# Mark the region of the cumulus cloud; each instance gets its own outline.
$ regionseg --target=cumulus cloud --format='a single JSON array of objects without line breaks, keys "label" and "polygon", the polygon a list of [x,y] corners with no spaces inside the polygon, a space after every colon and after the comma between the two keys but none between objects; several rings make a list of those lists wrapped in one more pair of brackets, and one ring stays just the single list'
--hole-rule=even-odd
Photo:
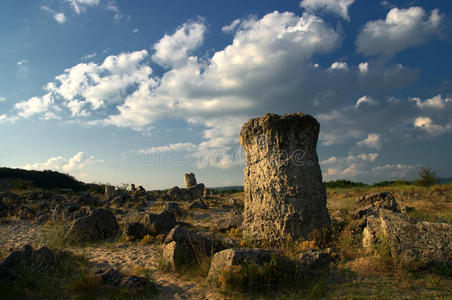
[{"label": "cumulus cloud", "polygon": [[338,15],[346,20],[350,20],[348,13],[349,6],[351,6],[356,0],[304,0],[300,2],[300,7],[301,7],[309,11],[313,11],[324,10]]},{"label": "cumulus cloud", "polygon": [[94,56],[95,58],[97,54],[95,52],[93,53],[84,55],[82,58],[81,56],[81,60],[90,60],[94,58]]},{"label": "cumulus cloud", "polygon": [[4,97],[0,96],[0,102],[5,102],[7,100],[6,97]]},{"label": "cumulus cloud", "polygon": [[419,108],[428,108],[441,109],[445,108],[446,104],[452,102],[452,99],[445,97],[444,99],[441,94],[438,94],[438,95],[431,98],[427,99],[424,101],[417,97],[411,98],[412,102],[413,100]]},{"label": "cumulus cloud", "polygon": [[232,32],[240,25],[241,21],[241,19],[235,19],[228,25],[222,27],[222,31],[227,33]]},{"label": "cumulus cloud", "polygon": [[334,62],[330,67],[331,70],[341,70],[348,71],[348,64],[345,62]]},{"label": "cumulus cloud", "polygon": [[356,41],[357,51],[367,56],[378,55],[392,56],[396,53],[408,48],[422,45],[431,39],[440,36],[442,31],[442,24],[443,16],[441,16],[438,9],[432,10],[429,15],[422,7],[411,7],[406,9],[393,8],[388,13],[385,20],[369,21],[364,27],[359,34]]},{"label": "cumulus cloud", "polygon": [[362,62],[364,63],[360,63],[358,67],[359,67],[359,71],[362,73],[367,73],[369,71],[368,66],[368,62]]},{"label": "cumulus cloud", "polygon": [[67,159],[61,156],[52,157],[46,161],[41,163],[26,164],[22,168],[26,169],[35,170],[52,170],[66,172],[76,172],[80,170],[88,164],[100,163],[104,161],[100,160],[96,160],[93,155],[87,155],[83,152],[78,152],[73,156]]},{"label": "cumulus cloud", "polygon": [[59,109],[56,107],[54,99],[51,95],[48,94],[42,97],[33,97],[26,101],[19,102],[14,105],[15,108],[18,112],[18,116],[23,118],[27,118],[33,115],[38,114],[43,114],[41,118],[46,119],[56,118],[55,111]]},{"label": "cumulus cloud", "polygon": [[372,133],[373,134],[369,134],[366,138],[361,141],[358,142],[358,146],[365,146],[371,148],[380,149],[382,145],[381,136],[380,134]]},{"label": "cumulus cloud", "polygon": [[154,45],[155,53],[152,57],[153,60],[164,67],[176,67],[187,61],[188,55],[202,44],[206,28],[204,24],[199,22],[190,22],[185,24],[176,30],[175,34],[169,35],[165,35],[159,42]]}]

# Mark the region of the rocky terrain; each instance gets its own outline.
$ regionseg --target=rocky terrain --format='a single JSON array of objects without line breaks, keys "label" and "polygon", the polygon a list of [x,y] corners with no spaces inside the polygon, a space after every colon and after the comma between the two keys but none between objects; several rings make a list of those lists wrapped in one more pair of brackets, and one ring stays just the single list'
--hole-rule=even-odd
[{"label": "rocky terrain", "polygon": [[[141,186],[130,185],[127,189],[105,185],[103,191],[79,192],[64,190],[9,189],[0,193],[0,295],[5,299],[266,299],[334,298],[353,299],[422,298],[450,299],[452,293],[452,185],[424,187],[408,185],[379,188],[334,189],[324,190],[315,150],[319,128],[315,118],[300,114],[280,116],[269,114],[244,124],[240,139],[246,151],[245,192],[222,195],[197,182],[194,174],[185,174],[185,188],[147,191]],[[303,155],[295,160],[296,151],[301,149]]]}]

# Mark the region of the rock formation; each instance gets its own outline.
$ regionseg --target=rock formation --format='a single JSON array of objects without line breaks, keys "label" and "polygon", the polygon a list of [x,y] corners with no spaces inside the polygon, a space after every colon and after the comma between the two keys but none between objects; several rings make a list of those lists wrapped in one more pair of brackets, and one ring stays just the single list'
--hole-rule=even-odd
[{"label": "rock formation", "polygon": [[194,174],[193,173],[189,173],[184,175],[185,183],[186,188],[190,188],[190,187],[198,185]]},{"label": "rock formation", "polygon": [[252,119],[243,125],[240,135],[240,140],[246,155],[246,166],[244,173],[245,206],[244,213],[244,233],[246,237],[253,239],[263,239],[276,240],[288,234],[294,237],[302,237],[307,235],[315,229],[329,224],[330,220],[326,205],[326,196],[316,151],[316,147],[319,131],[319,123],[311,116],[297,113],[283,115],[267,114],[260,118]]}]

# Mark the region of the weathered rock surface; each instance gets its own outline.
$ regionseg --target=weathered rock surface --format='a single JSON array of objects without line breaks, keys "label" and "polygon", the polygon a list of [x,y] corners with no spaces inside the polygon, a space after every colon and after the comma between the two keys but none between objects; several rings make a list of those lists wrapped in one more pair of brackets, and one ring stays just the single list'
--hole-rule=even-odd
[{"label": "weathered rock surface", "polygon": [[298,258],[300,263],[304,266],[308,268],[318,268],[328,264],[328,263],[332,261],[332,257],[329,251],[325,251],[312,249],[307,249],[307,250],[300,253]]},{"label": "weathered rock surface", "polygon": [[148,213],[150,214],[145,215],[143,222],[146,228],[150,233],[152,235],[166,234],[172,229],[176,226],[176,221],[174,213],[170,211],[166,210],[159,214]]},{"label": "weathered rock surface", "polygon": [[31,219],[35,217],[35,212],[30,208],[26,206],[22,206],[18,209],[17,214],[17,216],[21,219]]},{"label": "weathered rock surface", "polygon": [[187,209],[206,209],[209,207],[200,199],[199,199],[192,202],[187,205]]},{"label": "weathered rock surface", "polygon": [[326,196],[316,150],[316,145],[320,127],[318,122],[311,116],[298,113],[280,116],[273,114],[267,114],[262,117],[251,120],[244,124],[240,134],[240,140],[246,154],[246,167],[244,172],[245,205],[244,214],[245,236],[251,239],[261,239],[274,240],[288,234],[294,237],[302,237],[306,236],[315,229],[325,226],[331,222],[326,206]]},{"label": "weathered rock surface", "polygon": [[0,265],[0,280],[14,280],[17,276],[19,271],[20,273],[28,268],[33,268],[33,270],[46,271],[50,270],[56,266],[56,260],[55,253],[48,248],[47,247],[43,247],[35,251],[30,245],[25,245],[22,250],[13,251]]},{"label": "weathered rock surface", "polygon": [[144,224],[137,222],[133,222],[135,223],[127,223],[125,227],[125,235],[131,240],[139,240],[143,239],[143,237],[151,233],[147,230],[146,226]]},{"label": "weathered rock surface", "polygon": [[195,174],[191,173],[184,175],[185,183],[186,188],[190,188],[190,187],[198,185],[197,184]]},{"label": "weathered rock surface", "polygon": [[66,238],[71,241],[91,241],[102,240],[108,238],[114,237],[118,234],[119,230],[119,226],[114,215],[108,210],[104,209],[95,209],[94,212],[87,216],[79,218],[73,221],[68,231]]},{"label": "weathered rock surface", "polygon": [[212,240],[206,238],[182,226],[178,225],[170,231],[164,242],[163,253],[163,258],[164,264],[168,269],[176,270],[185,265],[193,264],[195,263],[204,256],[208,256],[218,249],[218,245]]},{"label": "weathered rock surface", "polygon": [[225,218],[218,220],[217,224],[218,226],[219,231],[223,232],[231,229],[232,228],[239,228],[242,226],[243,220],[243,216],[241,212],[236,210],[232,210],[232,211],[228,213],[225,217]]},{"label": "weathered rock surface", "polygon": [[266,249],[226,249],[215,254],[212,259],[210,268],[207,279],[209,281],[216,280],[221,273],[225,270],[227,270],[234,266],[240,265],[246,262],[253,262],[259,265],[270,262],[274,253],[274,251]]},{"label": "weathered rock surface", "polygon": [[394,197],[390,192],[377,192],[373,193],[367,194],[362,197],[358,199],[355,205],[359,208],[353,213],[353,217],[358,219],[370,215],[377,214],[380,208],[385,209],[396,212],[400,212],[401,211],[400,207]]},{"label": "weathered rock surface", "polygon": [[367,225],[364,229],[363,234],[363,247],[370,250],[375,250],[379,244],[383,243],[390,248],[391,254],[395,261],[411,268],[421,268],[436,264],[444,264],[452,266],[452,225],[443,223],[438,223],[422,222],[401,213],[385,209],[379,209],[377,214],[367,217]]}]

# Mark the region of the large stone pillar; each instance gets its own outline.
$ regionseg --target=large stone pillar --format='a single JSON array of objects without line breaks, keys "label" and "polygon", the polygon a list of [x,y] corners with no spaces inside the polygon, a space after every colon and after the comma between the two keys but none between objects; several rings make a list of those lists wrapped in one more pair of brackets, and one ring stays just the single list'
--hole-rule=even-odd
[{"label": "large stone pillar", "polygon": [[262,117],[250,120],[244,124],[240,134],[240,140],[246,155],[246,167],[244,171],[244,184],[245,198],[244,221],[243,225],[245,237],[255,240],[277,240],[284,236],[290,235],[295,238],[305,237],[315,229],[330,224],[330,219],[326,206],[326,196],[316,150],[320,126],[313,116],[297,113],[280,116],[275,114],[267,114]]}]

